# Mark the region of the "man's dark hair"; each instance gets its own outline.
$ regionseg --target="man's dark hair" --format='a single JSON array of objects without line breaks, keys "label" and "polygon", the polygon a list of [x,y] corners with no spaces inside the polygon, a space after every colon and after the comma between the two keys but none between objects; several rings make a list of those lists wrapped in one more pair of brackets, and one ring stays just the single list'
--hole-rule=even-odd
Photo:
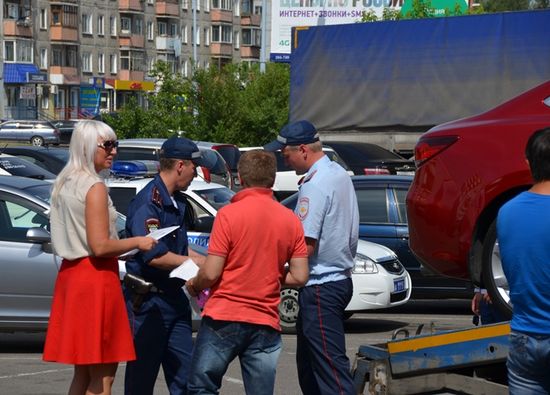
[{"label": "man's dark hair", "polygon": [[252,150],[244,153],[240,158],[238,165],[238,172],[245,187],[260,187],[271,188],[274,183],[276,172],[276,159],[273,153],[260,150]]},{"label": "man's dark hair", "polygon": [[529,139],[526,146],[525,155],[529,163],[531,173],[533,178],[536,183],[550,180],[550,127],[548,127],[534,132]]}]

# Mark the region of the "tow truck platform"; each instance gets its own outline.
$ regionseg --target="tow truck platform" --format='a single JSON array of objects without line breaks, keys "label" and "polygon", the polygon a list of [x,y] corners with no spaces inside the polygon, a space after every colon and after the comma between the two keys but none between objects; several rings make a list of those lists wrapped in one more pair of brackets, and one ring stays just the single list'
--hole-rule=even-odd
[{"label": "tow truck platform", "polygon": [[[395,331],[392,340],[380,345],[363,345],[359,347],[353,369],[354,384],[357,394],[392,395],[404,395],[429,393],[434,394],[450,393],[479,395],[483,394],[498,395],[508,394],[508,388],[506,384],[506,359],[508,354],[510,326],[508,322],[458,330],[437,332],[425,335],[420,334],[423,326],[418,327],[417,335],[409,337],[406,330],[402,329]],[[401,332],[406,337],[396,339]]]}]

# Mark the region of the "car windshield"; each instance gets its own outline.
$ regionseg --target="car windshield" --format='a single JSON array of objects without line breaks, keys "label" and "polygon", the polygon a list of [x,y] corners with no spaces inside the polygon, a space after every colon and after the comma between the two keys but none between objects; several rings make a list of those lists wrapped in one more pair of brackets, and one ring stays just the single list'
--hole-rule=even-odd
[{"label": "car windshield", "polygon": [[67,149],[60,149],[62,148],[57,149],[53,149],[47,148],[46,151],[50,155],[65,162],[68,162],[69,158],[69,150]]},{"label": "car windshield", "polygon": [[51,189],[52,185],[51,184],[45,185],[46,184],[42,185],[37,185],[24,188],[24,191],[48,203],[50,203],[51,197]]},{"label": "car windshield", "polygon": [[54,174],[32,163],[20,158],[16,157],[0,157],[0,167],[5,170],[12,175],[32,178],[41,179],[55,179],[56,177]]},{"label": "car windshield", "polygon": [[213,207],[217,210],[224,206],[228,204],[235,193],[231,190],[227,188],[211,188],[213,189],[194,190],[193,192],[200,196],[200,197],[206,201]]}]

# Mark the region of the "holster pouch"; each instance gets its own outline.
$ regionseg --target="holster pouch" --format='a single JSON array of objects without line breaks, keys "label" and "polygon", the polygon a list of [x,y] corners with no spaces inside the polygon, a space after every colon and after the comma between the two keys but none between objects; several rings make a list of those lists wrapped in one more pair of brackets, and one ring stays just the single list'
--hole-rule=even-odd
[{"label": "holster pouch", "polygon": [[149,293],[152,288],[154,284],[132,274],[126,273],[123,280],[123,283],[126,288],[131,291],[131,295],[132,305],[133,310],[137,312],[140,308],[143,303],[145,295]]}]

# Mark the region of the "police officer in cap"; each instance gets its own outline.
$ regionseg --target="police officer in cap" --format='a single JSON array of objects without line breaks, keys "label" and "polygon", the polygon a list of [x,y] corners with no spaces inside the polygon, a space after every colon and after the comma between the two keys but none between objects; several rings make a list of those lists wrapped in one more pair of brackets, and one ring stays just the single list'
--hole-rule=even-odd
[{"label": "police officer in cap", "polygon": [[303,120],[288,124],[280,132],[277,140],[263,147],[270,152],[280,150],[287,165],[296,170],[297,174],[305,174],[299,189],[298,200],[295,211],[303,225],[309,260],[309,280],[299,292],[299,313],[297,323],[297,364],[300,387],[303,393],[309,395],[346,395],[355,393],[345,346],[344,311],[351,298],[353,289],[351,275],[358,242],[359,218],[357,198],[350,177],[340,165],[332,161],[323,153],[317,130],[310,122]]},{"label": "police officer in cap", "polygon": [[160,239],[156,247],[147,252],[139,252],[126,263],[127,272],[135,277],[153,284],[150,290],[140,297],[140,303],[136,305],[133,287],[125,283],[125,296],[136,349],[137,360],[127,364],[125,378],[125,393],[133,395],[140,394],[153,394],[154,386],[161,364],[170,394],[185,394],[192,350],[192,335],[191,312],[188,300],[183,292],[181,280],[169,277],[170,271],[180,265],[191,256],[195,262],[202,263],[205,258],[188,249],[187,233],[184,221],[185,210],[191,209],[187,204],[183,195],[176,192],[187,189],[196,174],[196,166],[211,167],[212,163],[198,148],[194,142],[184,138],[172,137],[164,142],[160,151],[160,172],[144,189],[139,192],[129,205],[126,226],[127,237],[146,235],[154,230],[176,225],[180,227],[170,234]]}]

